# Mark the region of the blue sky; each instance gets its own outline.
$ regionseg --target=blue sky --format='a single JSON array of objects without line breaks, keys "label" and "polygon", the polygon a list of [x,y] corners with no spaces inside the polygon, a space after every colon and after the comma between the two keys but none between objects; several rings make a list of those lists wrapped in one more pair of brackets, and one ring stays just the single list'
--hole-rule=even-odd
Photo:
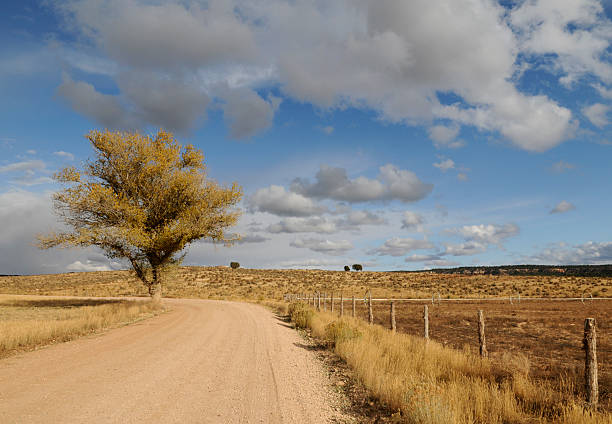
[{"label": "blue sky", "polygon": [[570,264],[612,262],[611,198],[610,194],[612,141],[609,111],[612,87],[610,3],[591,0],[498,2],[481,0],[316,2],[272,0],[246,1],[3,1],[0,16],[0,222],[4,222],[0,244],[0,273],[39,273],[120,268],[125,264],[110,261],[94,249],[40,251],[31,245],[36,234],[59,227],[48,196],[59,188],[50,178],[60,167],[80,164],[93,153],[83,136],[94,127],[151,132],[163,126],[204,151],[210,177],[227,184],[235,181],[244,187],[243,215],[235,230],[244,241],[230,248],[203,242],[190,246],[186,264],[217,265],[236,260],[246,267],[341,269],[344,264],[363,263],[365,269],[384,270],[523,263]]}]

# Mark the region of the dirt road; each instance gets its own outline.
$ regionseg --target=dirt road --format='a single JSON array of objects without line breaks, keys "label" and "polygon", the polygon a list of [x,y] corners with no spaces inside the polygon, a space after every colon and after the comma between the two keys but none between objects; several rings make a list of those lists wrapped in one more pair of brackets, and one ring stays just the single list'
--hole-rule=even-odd
[{"label": "dirt road", "polygon": [[299,335],[263,307],[249,304],[211,301],[169,299],[170,312],[142,322],[110,331],[102,335],[90,337],[5,359],[0,362],[0,423],[284,423],[320,423],[345,420],[331,405],[339,401],[328,387],[324,372],[312,352],[307,349]]}]

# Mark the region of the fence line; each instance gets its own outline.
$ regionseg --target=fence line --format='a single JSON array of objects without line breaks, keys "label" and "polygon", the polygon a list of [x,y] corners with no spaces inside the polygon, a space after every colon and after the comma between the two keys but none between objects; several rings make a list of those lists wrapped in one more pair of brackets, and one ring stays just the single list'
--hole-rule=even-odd
[{"label": "fence line", "polygon": [[[510,301],[515,300],[519,302],[532,300],[542,301],[540,300],[557,301],[585,301],[608,300],[612,300],[612,297],[549,297],[519,297],[509,296],[507,297],[468,298],[435,298],[435,302],[441,302],[464,301],[468,302],[473,301],[481,302],[482,301]],[[365,299],[365,301],[370,300],[373,302],[390,301],[421,302],[433,302],[433,298],[377,298]],[[307,297],[302,297],[298,295],[293,295],[287,294],[285,296],[285,300],[307,300]],[[347,298],[342,301],[351,301]]]}]

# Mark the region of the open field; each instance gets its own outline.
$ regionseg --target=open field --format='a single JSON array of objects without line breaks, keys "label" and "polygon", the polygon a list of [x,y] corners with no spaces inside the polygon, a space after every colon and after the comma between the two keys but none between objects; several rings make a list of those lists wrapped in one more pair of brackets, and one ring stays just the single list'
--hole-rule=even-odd
[{"label": "open field", "polygon": [[[371,289],[374,297],[407,298],[464,298],[479,298],[516,297],[512,305],[508,301],[468,302],[444,301],[434,306],[429,302],[430,334],[433,340],[460,349],[477,350],[476,311],[484,309],[488,347],[493,365],[499,368],[520,368],[539,381],[555,384],[566,381],[580,394],[582,382],[583,352],[581,348],[584,319],[591,316],[597,318],[598,334],[598,357],[600,377],[600,401],[605,410],[612,411],[612,371],[609,364],[612,357],[612,332],[609,318],[612,313],[612,301],[605,300],[565,301],[531,301],[524,297],[607,297],[612,295],[612,279],[599,277],[450,275],[425,273],[332,272],[328,271],[230,269],[226,267],[181,267],[168,276],[164,289],[164,296],[220,299],[279,300],[287,293],[312,293],[316,291],[343,293],[346,298],[354,294],[358,299],[358,315],[364,319],[366,315],[363,299],[366,290]],[[0,293],[96,296],[146,295],[146,289],[128,271],[114,271],[15,277],[0,277]],[[397,331],[415,335],[422,335],[422,304],[397,302]],[[387,327],[389,323],[389,302],[375,302],[374,315],[377,323]],[[519,305],[516,298],[519,293],[523,299]],[[351,312],[346,302],[345,312]]]},{"label": "open field", "polygon": [[[612,296],[612,278],[554,276],[550,277],[516,276],[452,275],[427,273],[355,272],[308,270],[279,270],[231,269],[227,267],[182,267],[173,271],[166,279],[164,286],[164,297],[228,299],[265,299],[272,298],[281,299],[285,293],[294,293],[320,291],[353,294],[362,298],[366,289],[371,289],[375,297],[418,297],[427,298],[438,294],[444,298],[517,296],[572,297],[605,297]],[[93,296],[131,296],[148,295],[144,287],[129,271],[98,272],[10,277],[0,277],[0,293]]]},{"label": "open field", "polygon": [[105,299],[43,298],[35,296],[14,296],[0,295],[0,358],[22,351],[53,343],[66,341],[119,325],[126,324],[155,314],[161,311],[163,307],[145,300],[141,301],[115,300]]},{"label": "open field", "polygon": [[612,423],[612,414],[604,409],[597,413],[591,413],[583,408],[583,398],[571,380],[545,380],[531,378],[522,362],[507,362],[502,366],[479,356],[444,346],[434,341],[427,342],[421,337],[394,333],[380,326],[370,326],[364,320],[347,317],[341,318],[328,312],[317,312],[302,303],[290,305],[291,316],[297,326],[309,329],[315,337],[326,342],[351,366],[359,380],[392,411],[399,412],[385,422],[400,422],[430,424],[445,423],[521,423],[544,422],[567,423]]}]

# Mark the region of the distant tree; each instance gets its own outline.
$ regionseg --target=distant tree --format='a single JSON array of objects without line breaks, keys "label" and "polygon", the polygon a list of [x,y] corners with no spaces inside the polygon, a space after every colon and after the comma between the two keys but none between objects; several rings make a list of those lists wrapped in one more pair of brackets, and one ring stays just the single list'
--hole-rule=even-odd
[{"label": "distant tree", "polygon": [[183,257],[180,253],[191,242],[204,238],[231,244],[237,237],[226,237],[224,230],[235,224],[240,213],[235,207],[242,197],[242,188],[234,184],[230,187],[223,187],[206,177],[203,153],[190,145],[183,148],[169,132],[161,130],[154,136],[146,136],[136,133],[106,131],[90,131],[86,137],[94,148],[95,158],[87,162],[82,171],[72,167],[64,169],[55,175],[56,180],[65,184],[65,189],[54,194],[54,209],[71,231],[38,236],[39,246],[44,249],[59,246],[96,246],[102,249],[109,258],[126,258],[155,301],[161,299],[163,274],[168,267],[179,264]]},{"label": "distant tree", "polygon": [[361,271],[362,269],[362,265],[360,264],[353,264],[352,266],[353,270],[357,271]]},{"label": "distant tree", "polygon": [[344,267],[344,271],[350,271],[350,267],[347,265],[345,266]]},{"label": "distant tree", "polygon": [[230,262],[230,266],[232,269],[236,269],[240,267],[240,264],[237,262]]}]

